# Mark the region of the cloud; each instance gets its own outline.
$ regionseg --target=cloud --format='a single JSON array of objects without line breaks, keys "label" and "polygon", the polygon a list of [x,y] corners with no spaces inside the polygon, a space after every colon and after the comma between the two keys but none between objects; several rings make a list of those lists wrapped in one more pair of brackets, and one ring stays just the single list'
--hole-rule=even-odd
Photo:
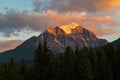
[{"label": "cloud", "polygon": [[[33,12],[25,11],[27,10],[22,11],[18,11],[14,9],[5,8],[5,11],[7,12],[1,13],[0,14],[0,36],[2,32],[2,36],[5,37],[10,37],[14,35],[19,37],[19,35],[18,33],[23,31],[24,30],[28,31],[29,30],[37,32],[41,32],[45,31],[48,27],[52,27],[64,25],[73,23],[77,23],[81,25],[81,26],[90,30],[94,32],[96,35],[101,37],[102,36],[114,34],[120,34],[120,31],[116,29],[118,29],[120,25],[120,19],[118,18],[120,15],[120,10],[119,12],[120,4],[120,0],[33,0],[33,5],[34,7]],[[12,49],[14,48],[21,43],[23,42],[19,40],[15,40],[11,38],[7,38],[3,40],[0,40],[0,51],[4,51],[12,48]]]},{"label": "cloud", "polygon": [[7,39],[0,40],[0,52],[2,52],[8,50],[13,49],[17,46],[21,44],[23,41],[19,40],[15,40],[11,38],[5,38]]},{"label": "cloud", "polygon": [[[117,19],[113,17],[104,15],[105,16],[101,15],[89,15],[85,12],[84,11],[82,12],[76,13],[78,12],[71,12],[61,13],[54,11],[50,11],[50,10],[43,14],[35,12],[28,12],[26,11],[20,12],[13,10],[9,10],[11,11],[7,11],[6,14],[4,14],[0,15],[0,32],[4,34],[4,36],[16,35],[18,36],[17,32],[18,32],[24,29],[29,29],[35,31],[41,32],[45,31],[48,27],[52,27],[59,26],[66,24],[70,24],[74,22],[79,24],[84,27],[94,32],[99,36],[111,34],[112,31],[113,29],[113,33],[118,32],[116,29],[119,25],[120,27],[120,20]],[[101,32],[100,30],[104,31],[104,33],[99,33]],[[105,30],[110,30],[110,34],[108,31]],[[104,25],[104,29],[103,27]]]},{"label": "cloud", "polygon": [[118,33],[120,32],[115,29],[118,28],[120,25],[120,20],[119,20],[115,18],[110,16],[96,15],[92,16],[94,15],[89,15],[84,12],[76,13],[77,12],[60,13],[53,11],[49,11],[45,14],[50,18],[50,24],[52,25],[56,25],[60,26],[66,24],[70,24],[74,22],[77,23],[83,27],[88,29],[89,30],[93,31],[97,36],[109,35],[117,33]]},{"label": "cloud", "polygon": [[92,12],[95,11],[95,12],[98,11],[102,11],[117,7],[120,7],[120,0],[44,0],[46,1],[40,0],[33,0],[34,7],[34,11],[40,12],[50,10],[58,11],[59,12],[71,12],[75,11],[73,12],[89,11],[91,12],[92,10]]},{"label": "cloud", "polygon": [[34,11],[37,12],[39,12],[40,8],[42,4],[43,3],[39,2],[39,0],[34,0],[33,3],[34,7]]},{"label": "cloud", "polygon": [[18,35],[17,32],[21,32],[20,31],[25,29],[38,30],[39,32],[44,30],[47,28],[42,27],[46,25],[44,24],[50,25],[48,24],[47,24],[49,20],[46,15],[42,14],[34,13],[35,12],[31,13],[30,13],[26,11],[24,11],[20,12],[15,10],[11,10],[7,11],[5,14],[1,14],[0,17],[0,33],[3,33],[3,36],[7,36],[8,37],[12,35]]},{"label": "cloud", "polygon": [[52,1],[53,0],[33,0],[33,4],[34,8],[33,11],[38,12],[44,11],[44,9],[49,7],[49,6]]}]

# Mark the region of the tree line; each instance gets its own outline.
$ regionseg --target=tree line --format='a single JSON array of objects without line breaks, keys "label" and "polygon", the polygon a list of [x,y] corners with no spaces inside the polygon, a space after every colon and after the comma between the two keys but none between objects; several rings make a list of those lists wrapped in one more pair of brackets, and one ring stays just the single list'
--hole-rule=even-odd
[{"label": "tree line", "polygon": [[118,47],[113,47],[112,43],[105,46],[101,49],[96,51],[91,48],[84,47],[83,49],[79,50],[77,46],[76,45],[76,50],[74,51],[69,47],[66,48],[65,52],[58,55],[52,55],[51,51],[47,48],[47,45],[45,41],[44,44],[42,44],[40,43],[36,51],[34,62],[35,63],[29,64],[28,65],[24,59],[20,65],[16,64],[13,58],[11,58],[11,61],[7,63],[3,64],[0,64],[0,80],[120,80],[120,45],[116,46]]}]

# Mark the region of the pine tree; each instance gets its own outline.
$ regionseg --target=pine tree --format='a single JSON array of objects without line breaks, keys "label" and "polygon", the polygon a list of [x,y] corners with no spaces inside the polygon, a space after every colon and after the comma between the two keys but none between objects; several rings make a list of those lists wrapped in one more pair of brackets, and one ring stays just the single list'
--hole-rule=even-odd
[{"label": "pine tree", "polygon": [[112,65],[110,61],[107,66],[107,74],[106,75],[108,79],[106,80],[116,80],[114,78]]},{"label": "pine tree", "polygon": [[65,64],[64,58],[62,54],[57,55],[59,56],[54,56],[53,60],[52,58],[53,71],[53,80],[65,80],[65,76],[66,66],[65,68],[66,62]]},{"label": "pine tree", "polygon": [[36,76],[35,74],[35,76],[36,80],[39,80],[42,72],[41,66],[43,57],[42,54],[43,56],[43,48],[40,42],[36,51],[34,62],[34,67]]},{"label": "pine tree", "polygon": [[98,69],[99,75],[98,80],[104,79],[102,80],[107,80],[107,75],[106,77],[107,71],[107,66],[108,62],[107,64],[107,59],[104,51],[100,51],[102,52],[98,53],[99,63],[99,69],[98,67],[99,71]]},{"label": "pine tree", "polygon": [[97,78],[98,74],[97,75],[98,71],[98,56],[96,52],[95,51],[94,52],[92,48],[88,48],[88,49],[87,53],[92,66],[93,70],[93,74],[95,79]]},{"label": "pine tree", "polygon": [[49,49],[48,49],[46,41],[45,41],[42,46],[41,44],[42,43],[40,43],[36,52],[34,63],[36,71],[36,76],[38,80],[42,79],[44,77],[43,72],[45,75],[44,71],[47,71],[44,69],[46,69],[50,61],[50,58]]},{"label": "pine tree", "polygon": [[85,48],[80,51],[79,60],[79,66],[80,70],[79,68],[80,76],[81,80],[93,80],[94,78],[93,73],[93,69],[90,61],[88,55],[90,53],[87,53],[88,49],[89,48]]},{"label": "pine tree", "polygon": [[5,79],[4,76],[5,72],[4,69],[5,69],[3,65],[1,63],[0,65],[0,80],[4,80]]},{"label": "pine tree", "polygon": [[11,59],[7,66],[6,71],[7,75],[6,73],[6,79],[9,80],[20,80],[21,77],[19,75],[18,67],[13,58],[11,58]]},{"label": "pine tree", "polygon": [[73,50],[69,47],[67,47],[65,52],[64,55],[65,67],[66,71],[65,69],[65,76],[66,74],[65,79],[70,80],[74,80],[75,70],[74,71],[75,67],[75,54]]},{"label": "pine tree", "polygon": [[29,67],[31,66],[27,66],[25,59],[24,60],[23,58],[22,63],[19,69],[19,72],[21,76],[22,80],[25,80],[29,78],[27,78]]}]

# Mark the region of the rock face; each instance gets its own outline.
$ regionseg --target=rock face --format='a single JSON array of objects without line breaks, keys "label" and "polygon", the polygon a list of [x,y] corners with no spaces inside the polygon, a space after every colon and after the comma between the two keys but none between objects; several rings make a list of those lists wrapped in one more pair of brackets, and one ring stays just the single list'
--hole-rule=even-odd
[{"label": "rock face", "polygon": [[102,39],[98,39],[93,32],[90,31],[76,24],[71,24],[71,27],[70,25],[66,26],[68,25],[60,27],[50,28],[39,36],[38,36],[36,40],[36,43],[37,45],[40,40],[41,42],[45,40],[46,40],[48,47],[52,52],[56,54],[56,53],[60,53],[64,52],[67,46],[70,46],[74,51],[77,45],[79,49],[81,49],[85,46],[87,47],[91,47],[93,48],[102,46],[108,43],[106,40]]},{"label": "rock face", "polygon": [[[93,32],[90,31],[74,23],[73,24],[61,26],[61,27],[50,28],[48,29],[37,37],[34,36],[27,40],[19,46],[13,50],[8,51],[1,54],[0,55],[0,62],[1,60],[3,61],[7,61],[12,57],[16,59],[18,61],[19,61],[24,58],[29,61],[32,61],[34,57],[35,51],[35,50],[37,47],[39,42],[43,43],[44,40],[46,40],[48,48],[54,53],[52,54],[58,54],[64,52],[67,46],[70,46],[74,51],[77,45],[79,49],[82,49],[84,46],[89,47],[95,48],[98,47],[102,46],[108,43],[106,40],[102,39],[98,39]],[[6,59],[7,56],[7,60],[3,60]]]},{"label": "rock face", "polygon": [[112,42],[112,45],[116,46],[120,45],[120,38]]}]

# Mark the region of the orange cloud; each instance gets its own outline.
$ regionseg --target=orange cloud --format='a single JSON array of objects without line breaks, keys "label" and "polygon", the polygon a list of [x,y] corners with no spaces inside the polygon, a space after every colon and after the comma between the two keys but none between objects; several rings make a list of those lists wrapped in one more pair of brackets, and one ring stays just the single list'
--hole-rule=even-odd
[{"label": "orange cloud", "polygon": [[116,7],[119,7],[120,5],[120,0],[98,0],[99,3],[97,4],[96,5],[97,8],[101,10],[104,10]]},{"label": "orange cloud", "polygon": [[70,24],[74,22],[81,25],[82,26],[92,31],[98,36],[109,35],[114,34],[118,32],[116,29],[116,28],[120,26],[120,20],[117,19],[110,16],[101,16],[93,15],[95,16],[91,15],[87,15],[85,12],[77,13],[74,12],[70,13],[61,13],[61,14],[57,12],[53,11],[48,11],[46,14],[47,16],[50,20],[50,24],[52,25],[56,25],[60,26],[66,24]]},{"label": "orange cloud", "polygon": [[5,38],[7,39],[0,40],[0,52],[6,51],[12,49],[13,49],[22,43],[24,41],[19,40],[15,40],[11,38]]},{"label": "orange cloud", "polygon": [[6,38],[1,40],[0,41],[0,42],[4,42],[12,40],[15,40],[12,38]]},{"label": "orange cloud", "polygon": [[[73,12],[88,11],[93,11],[91,12],[96,11],[94,12],[98,11],[101,11],[111,9],[116,7],[120,7],[120,0],[53,0],[43,1],[45,2],[37,0],[32,0],[34,1],[33,5],[34,3],[34,10],[39,12],[44,11],[52,10],[60,12],[60,13],[65,12]],[[46,5],[47,4],[49,5]]]},{"label": "orange cloud", "polygon": [[[0,32],[6,33],[5,34],[7,35],[12,33],[12,34],[16,33],[13,31],[19,31],[27,27],[32,30],[42,32],[48,28],[51,27],[59,26],[68,24],[75,23],[79,24],[84,27],[94,32],[97,36],[101,36],[105,35],[109,33],[109,35],[113,33],[110,32],[110,33],[105,30],[105,29],[110,28],[111,28],[112,31],[117,33],[118,31],[115,29],[120,26],[120,20],[116,18],[112,17],[108,15],[95,15],[87,14],[85,11],[81,12],[77,13],[79,12],[72,12],[60,13],[56,11],[49,11],[51,10],[48,11],[43,14],[42,14],[35,12],[31,13],[27,12],[20,12],[22,13],[17,12],[13,13],[10,12],[6,15],[8,16],[4,15],[1,16],[6,18],[6,21],[3,21],[1,18],[0,21],[1,21],[0,26],[1,24],[0,29],[1,27]],[[103,33],[99,33],[101,32],[100,30],[104,31]],[[9,26],[9,30],[8,28]],[[106,28],[103,28],[104,27]]]}]

